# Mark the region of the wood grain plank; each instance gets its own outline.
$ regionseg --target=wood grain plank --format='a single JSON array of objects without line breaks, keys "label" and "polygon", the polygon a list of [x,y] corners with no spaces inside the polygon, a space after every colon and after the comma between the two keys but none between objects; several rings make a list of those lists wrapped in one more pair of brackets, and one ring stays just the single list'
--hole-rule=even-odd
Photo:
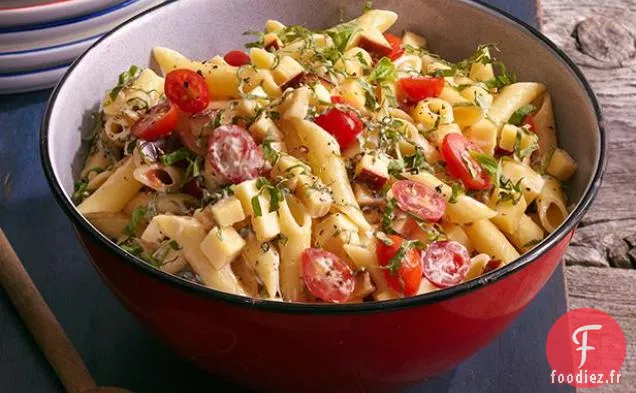
[{"label": "wood grain plank", "polygon": [[614,317],[620,325],[625,335],[627,346],[627,355],[621,371],[623,384],[617,385],[605,385],[595,389],[595,392],[604,393],[619,393],[636,392],[636,386],[634,382],[636,378],[636,298],[631,295],[636,285],[636,270],[610,269],[592,267],[572,266],[566,269],[566,279],[568,283],[569,306],[571,309],[578,308],[595,308],[605,311]]},{"label": "wood grain plank", "polygon": [[569,55],[579,65],[595,91],[601,105],[608,137],[609,159],[604,181],[594,205],[583,221],[566,258],[567,264],[575,264],[629,268],[636,267],[636,249],[627,240],[636,237],[636,188],[634,184],[636,169],[636,132],[636,117],[632,115],[636,104],[636,28],[636,0],[605,0],[601,2],[594,0],[540,0],[542,31]]}]

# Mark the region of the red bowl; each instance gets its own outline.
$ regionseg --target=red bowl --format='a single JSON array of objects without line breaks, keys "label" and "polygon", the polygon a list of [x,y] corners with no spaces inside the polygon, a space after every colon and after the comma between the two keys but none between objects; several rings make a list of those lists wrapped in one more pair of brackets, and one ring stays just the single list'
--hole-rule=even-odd
[{"label": "red bowl", "polygon": [[[550,87],[555,103],[561,145],[575,157],[580,168],[568,188],[569,199],[576,202],[570,215],[560,228],[521,258],[476,280],[425,295],[392,301],[346,305],[294,304],[244,298],[207,289],[159,271],[122,251],[83,218],[69,200],[82,149],[80,130],[86,128],[85,115],[113,84],[113,76],[133,63],[146,64],[151,46],[160,44],[202,57],[234,48],[232,38],[263,23],[267,18],[306,22],[311,26],[326,26],[339,19],[339,0],[312,3],[290,0],[251,3],[246,0],[235,1],[229,7],[219,0],[193,0],[172,3],[152,10],[128,22],[98,42],[74,64],[53,93],[42,127],[41,148],[43,165],[52,190],[72,222],[98,271],[130,311],[179,353],[215,375],[257,390],[284,392],[389,391],[443,372],[474,353],[505,329],[543,287],[559,264],[574,230],[596,194],[605,166],[605,138],[599,108],[591,89],[576,66],[545,37],[527,25],[484,5],[467,1],[445,2],[442,8],[439,3],[408,0],[399,2],[375,1],[375,7],[392,9],[401,15],[397,27],[423,32],[438,53],[454,58],[467,57],[479,42],[500,42],[503,50],[502,60],[524,80],[540,80]],[[361,3],[351,6],[350,16],[362,9]],[[227,45],[217,39],[220,34],[228,39]],[[238,9],[242,10],[240,21],[234,17]]]}]

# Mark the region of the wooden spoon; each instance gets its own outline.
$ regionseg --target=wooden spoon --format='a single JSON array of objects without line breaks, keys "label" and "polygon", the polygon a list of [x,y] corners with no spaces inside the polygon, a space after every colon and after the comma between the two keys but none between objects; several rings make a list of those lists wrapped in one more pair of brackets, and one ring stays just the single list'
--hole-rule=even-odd
[{"label": "wooden spoon", "polygon": [[65,389],[69,393],[133,393],[125,389],[109,387],[97,387],[93,378],[70,340],[37,289],[9,242],[1,228],[0,229],[0,283],[4,288],[25,324],[56,373]]}]

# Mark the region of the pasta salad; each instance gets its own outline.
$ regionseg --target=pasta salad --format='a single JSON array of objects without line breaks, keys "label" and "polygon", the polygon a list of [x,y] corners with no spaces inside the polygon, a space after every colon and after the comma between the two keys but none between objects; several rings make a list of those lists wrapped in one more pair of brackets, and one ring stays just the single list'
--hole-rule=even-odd
[{"label": "pasta salad", "polygon": [[116,85],[106,93],[96,120],[89,153],[72,197],[78,209],[96,228],[124,249],[157,269],[223,292],[256,298],[297,302],[351,303],[414,296],[460,284],[512,262],[557,228],[568,214],[562,185],[577,169],[568,152],[558,148],[551,97],[543,83],[518,82],[495,57],[497,46],[481,45],[470,58],[453,64],[427,49],[426,38],[408,30],[399,36],[387,32],[397,19],[395,12],[371,9],[355,19],[321,31],[269,20],[244,52],[236,50],[200,62],[169,49],[156,46],[152,51],[160,72],[133,66],[120,74]]}]

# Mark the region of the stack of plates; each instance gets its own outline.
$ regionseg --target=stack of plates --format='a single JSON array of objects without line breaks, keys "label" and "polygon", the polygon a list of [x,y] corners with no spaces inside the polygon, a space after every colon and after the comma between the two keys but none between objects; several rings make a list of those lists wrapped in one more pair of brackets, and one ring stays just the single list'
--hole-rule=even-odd
[{"label": "stack of plates", "polygon": [[54,86],[75,59],[103,35],[124,21],[145,10],[165,0],[1,0],[0,5],[0,94],[6,94],[33,91]]}]

